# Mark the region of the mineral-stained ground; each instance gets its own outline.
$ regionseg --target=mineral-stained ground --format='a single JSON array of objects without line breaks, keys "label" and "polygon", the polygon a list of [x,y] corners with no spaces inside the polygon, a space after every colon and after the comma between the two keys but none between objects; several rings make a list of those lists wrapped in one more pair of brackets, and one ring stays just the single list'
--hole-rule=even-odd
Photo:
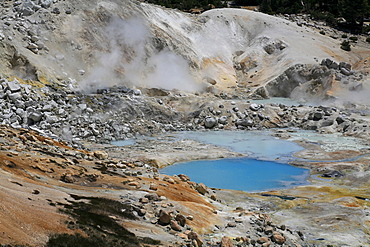
[{"label": "mineral-stained ground", "polygon": [[[118,1],[27,0],[23,1],[0,1],[0,246],[320,246],[367,246],[370,242],[369,103],[369,46],[364,35],[353,35],[329,27],[304,15],[271,16],[242,9],[215,9],[196,15],[130,0]],[[182,174],[171,176],[161,174],[158,169],[176,162],[244,156],[227,148],[174,137],[173,131],[252,131],[270,128],[272,136],[297,142],[305,149],[296,153],[291,165],[310,169],[309,185],[280,190],[257,193],[210,188]],[[312,130],[333,142],[313,141],[299,137],[302,130]],[[135,139],[135,143],[122,147],[113,145],[111,141]],[[340,49],[341,43],[349,39],[351,51]],[[349,144],[348,137],[355,141]],[[292,103],[282,103],[283,99]]]}]

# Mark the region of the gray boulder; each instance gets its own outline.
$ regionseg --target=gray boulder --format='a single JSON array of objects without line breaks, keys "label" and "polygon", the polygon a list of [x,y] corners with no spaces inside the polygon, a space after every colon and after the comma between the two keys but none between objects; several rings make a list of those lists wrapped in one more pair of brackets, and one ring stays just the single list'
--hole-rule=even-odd
[{"label": "gray boulder", "polygon": [[333,62],[334,61],[329,58],[326,59],[323,59],[321,63],[321,65],[329,67]]},{"label": "gray boulder", "polygon": [[159,216],[158,223],[162,225],[166,225],[170,224],[171,220],[171,218],[170,214],[165,211],[161,210],[159,213]]},{"label": "gray boulder", "polygon": [[332,119],[328,119],[323,121],[322,120],[321,127],[326,127],[330,126],[334,124],[334,120]]},{"label": "gray boulder", "polygon": [[53,105],[51,104],[46,104],[48,105],[44,105],[42,109],[42,111],[46,112],[54,110],[53,109]]},{"label": "gray boulder", "polygon": [[328,67],[328,68],[333,69],[338,69],[339,67],[338,63],[334,62],[332,62]]},{"label": "gray boulder", "polygon": [[349,71],[351,71],[352,67],[351,64],[344,62],[340,62],[339,67],[341,70],[343,68]]},{"label": "gray boulder", "polygon": [[208,128],[212,128],[217,124],[217,120],[215,118],[211,117],[206,117],[205,122],[205,127]]},{"label": "gray boulder", "polygon": [[36,5],[33,1],[29,0],[26,0],[21,6],[19,10],[19,14],[20,13],[24,16],[29,16],[33,14],[42,7],[40,5]]},{"label": "gray boulder", "polygon": [[261,108],[260,107],[258,104],[252,103],[249,108],[251,108],[249,109],[253,111],[257,111]]},{"label": "gray boulder", "polygon": [[200,183],[196,185],[196,189],[200,194],[205,195],[207,192],[207,187],[202,183]]},{"label": "gray boulder", "polygon": [[186,223],[186,218],[185,216],[181,214],[177,214],[175,218],[177,222],[178,222],[180,226],[184,227]]},{"label": "gray boulder", "polygon": [[38,3],[38,4],[44,8],[46,8],[46,9],[50,7],[52,3],[52,0],[39,0]]},{"label": "gray boulder", "polygon": [[345,122],[345,118],[342,116],[338,116],[336,119],[337,124],[341,124]]},{"label": "gray boulder", "polygon": [[240,112],[237,112],[236,115],[238,118],[242,119],[246,117],[246,115]]},{"label": "gray boulder", "polygon": [[337,177],[341,177],[345,175],[341,172],[336,170],[331,170],[333,171],[329,171],[323,174],[322,173],[322,177],[329,178]]},{"label": "gray boulder", "polygon": [[22,95],[18,92],[14,93],[12,93],[8,95],[9,99],[14,102],[21,99],[22,97]]},{"label": "gray boulder", "polygon": [[218,123],[220,124],[224,124],[223,125],[227,124],[227,120],[228,120],[227,116],[222,116],[218,119]]},{"label": "gray boulder", "polygon": [[263,47],[266,53],[270,54],[269,55],[274,53],[275,51],[275,46],[273,44],[269,44]]},{"label": "gray boulder", "polygon": [[19,116],[23,118],[26,114],[26,113],[23,109],[19,108],[16,110],[16,114]]},{"label": "gray boulder", "polygon": [[313,113],[313,119],[314,121],[318,121],[322,119],[324,114],[321,112],[317,112]]},{"label": "gray boulder", "polygon": [[238,121],[237,119],[236,125],[241,126],[248,127],[252,127],[253,125],[253,121],[250,119],[239,119]]},{"label": "gray boulder", "polygon": [[58,122],[58,117],[55,116],[50,114],[45,114],[45,121],[48,123],[52,124]]},{"label": "gray boulder", "polygon": [[55,7],[52,11],[53,14],[60,14],[61,13],[59,9],[60,8]]},{"label": "gray boulder", "polygon": [[342,74],[347,75],[345,76],[349,76],[353,74],[353,71],[351,70],[346,69],[348,68],[341,68],[340,70]]},{"label": "gray boulder", "polygon": [[38,45],[33,43],[29,43],[27,47],[27,48],[32,50],[33,49],[37,49],[38,47]]},{"label": "gray boulder", "polygon": [[79,104],[78,107],[83,111],[87,108],[87,104]]},{"label": "gray boulder", "polygon": [[37,123],[37,122],[41,121],[42,117],[42,114],[39,112],[36,111],[32,112],[29,114],[28,119],[32,121],[33,123]]},{"label": "gray boulder", "polygon": [[12,93],[19,92],[21,90],[21,86],[20,86],[18,81],[16,80],[12,81],[7,81],[6,84],[7,89],[9,89]]}]

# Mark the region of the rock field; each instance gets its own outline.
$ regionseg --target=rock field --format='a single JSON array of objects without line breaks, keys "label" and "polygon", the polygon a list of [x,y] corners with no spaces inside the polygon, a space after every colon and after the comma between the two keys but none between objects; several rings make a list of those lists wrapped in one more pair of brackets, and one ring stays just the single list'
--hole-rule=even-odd
[{"label": "rock field", "polygon": [[[370,239],[369,149],[365,147],[370,140],[369,95],[369,66],[370,46],[362,35],[358,35],[349,52],[339,49],[345,33],[331,28],[305,15],[272,16],[240,9],[213,9],[197,16],[132,0],[81,1],[63,0],[0,1],[0,246],[213,246],[368,246]],[[182,131],[251,131],[270,129],[275,137],[294,141],[306,149],[294,154],[295,160],[290,164],[310,169],[309,185],[283,190],[255,193],[225,190],[194,182],[184,174],[169,176],[161,174],[158,169],[176,162],[245,156],[228,149],[191,140],[175,140],[172,133]],[[324,143],[295,138],[293,134],[302,130],[310,130],[322,134],[336,134],[339,145],[345,137],[353,137],[363,146],[329,150]],[[275,97],[291,99],[295,104],[259,103]],[[121,147],[112,145],[112,141],[136,139],[136,144]]]}]

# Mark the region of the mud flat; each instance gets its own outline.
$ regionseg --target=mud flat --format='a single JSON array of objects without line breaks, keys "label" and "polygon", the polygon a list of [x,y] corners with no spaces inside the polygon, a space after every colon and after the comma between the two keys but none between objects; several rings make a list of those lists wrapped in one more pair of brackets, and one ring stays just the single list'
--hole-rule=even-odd
[{"label": "mud flat", "polygon": [[[298,143],[304,149],[294,153],[295,161],[290,161],[291,165],[302,167],[310,169],[309,185],[299,186],[289,189],[255,193],[232,190],[226,190],[218,188],[207,189],[203,194],[215,200],[209,200],[224,218],[235,219],[235,209],[244,209],[248,211],[270,215],[276,225],[290,226],[292,232],[297,233],[300,240],[318,246],[336,245],[341,246],[360,246],[369,242],[370,218],[370,195],[368,191],[370,184],[369,162],[370,158],[366,143],[363,139],[335,135],[331,134],[323,135],[313,132],[302,131],[291,129],[283,130],[279,129],[270,134]],[[175,135],[169,135],[165,137],[154,138],[149,141],[142,142],[138,141],[138,145],[119,147],[107,147],[106,150],[123,151],[134,160],[147,160],[152,159],[155,164],[165,160],[167,165],[180,161],[185,161],[199,159],[210,159],[239,156],[246,154],[232,152],[227,149],[209,144],[203,144],[193,140],[178,140]],[[223,235],[235,238],[242,235],[248,224],[236,224],[236,227],[214,227],[211,233],[204,235],[207,239],[215,239]],[[136,150],[139,146],[143,150]]]},{"label": "mud flat", "polygon": [[[308,161],[291,162],[292,165],[309,168],[311,174],[309,178],[310,185],[299,186],[290,189],[251,194],[240,191],[220,190],[216,191],[217,198],[221,199],[226,204],[233,207],[253,208],[268,213],[276,223],[293,227],[303,234],[299,236],[309,243],[318,246],[361,246],[369,242],[370,216],[369,171],[369,156],[363,154],[368,154],[369,150],[360,145],[364,141],[357,138],[357,145],[349,149],[349,141],[344,137],[337,137],[337,148],[330,142],[314,143],[310,140],[300,141],[299,144],[306,148],[293,155]],[[299,130],[291,140],[295,140],[299,134]]]},{"label": "mud flat", "polygon": [[[186,160],[232,157],[245,155],[225,148],[190,140],[177,139],[175,135],[160,136],[141,141],[137,139],[137,144],[120,147],[106,144],[86,144],[86,150],[79,150],[25,129],[14,129],[4,126],[1,129],[1,168],[3,204],[1,209],[9,216],[2,218],[7,228],[2,229],[1,244],[28,244],[39,247],[49,241],[61,241],[62,237],[70,238],[78,233],[88,234],[79,241],[101,240],[107,231],[111,232],[107,241],[114,244],[118,238],[124,247],[129,241],[137,242],[136,247],[149,242],[156,246],[180,246],[187,245],[218,246],[223,241],[230,241],[233,245],[252,246],[258,243],[268,243],[272,246],[278,246],[282,243],[288,246],[303,246],[309,244],[320,246],[334,245],[343,246],[360,246],[369,242],[369,174],[368,170],[369,160],[365,149],[326,151],[323,144],[301,139],[300,145],[306,148],[295,155],[301,159],[293,164],[311,169],[310,184],[289,189],[257,193],[209,188],[203,184],[194,182],[185,175],[171,176],[160,174],[155,166]],[[45,222],[27,217],[28,212],[44,214]],[[313,161],[315,153],[332,161]],[[276,134],[289,138],[291,131],[279,130]],[[336,161],[340,158],[358,157],[352,161]],[[133,233],[119,237],[123,228]],[[95,216],[86,223],[86,212]],[[10,231],[5,229],[21,229],[26,226],[27,231]],[[34,232],[38,232],[38,238],[32,237]],[[107,219],[104,224],[98,219]],[[103,226],[95,229],[95,224]]]}]

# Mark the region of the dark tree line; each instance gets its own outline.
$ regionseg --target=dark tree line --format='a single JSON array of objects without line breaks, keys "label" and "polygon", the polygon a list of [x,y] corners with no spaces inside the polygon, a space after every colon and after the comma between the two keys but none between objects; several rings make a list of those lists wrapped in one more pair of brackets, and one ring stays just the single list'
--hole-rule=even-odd
[{"label": "dark tree line", "polygon": [[314,18],[324,20],[332,25],[338,25],[338,18],[343,17],[346,21],[345,25],[351,29],[357,29],[363,25],[364,19],[370,17],[370,0],[235,0],[237,5],[256,5],[260,6],[260,11],[269,14],[291,14],[304,13],[311,14]]},{"label": "dark tree line", "polygon": [[[269,14],[292,14],[305,13],[309,14],[316,19],[324,20],[331,25],[342,25],[351,30],[362,29],[364,18],[370,18],[370,0],[234,0],[233,3],[237,6],[259,6],[260,11]],[[170,8],[174,8],[185,11],[193,9],[207,10],[211,8],[227,7],[227,1],[215,0],[147,0],[148,2],[164,6]],[[346,21],[346,23],[337,22],[339,17],[343,17]]]},{"label": "dark tree line", "polygon": [[217,0],[148,0],[149,3],[151,3],[163,6],[170,8],[173,8],[185,11],[188,11],[192,9],[196,9],[207,10],[211,8],[218,8],[225,7],[227,6],[225,1]]}]

